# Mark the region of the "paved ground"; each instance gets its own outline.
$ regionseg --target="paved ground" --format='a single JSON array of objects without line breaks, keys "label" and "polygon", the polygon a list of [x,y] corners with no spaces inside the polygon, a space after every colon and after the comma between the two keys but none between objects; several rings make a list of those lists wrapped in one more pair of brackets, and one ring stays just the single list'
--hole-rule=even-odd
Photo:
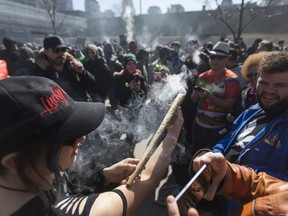
[{"label": "paved ground", "polygon": [[[164,216],[168,215],[167,212],[166,207],[164,207],[158,204],[155,204],[155,199],[158,197],[160,188],[162,187],[164,183],[169,184],[169,181],[171,181],[171,178],[167,178],[169,177],[171,172],[171,167],[166,178],[161,181],[159,185],[146,199],[140,207],[135,214],[135,216],[148,216],[146,215],[153,216]],[[141,159],[142,156],[147,146],[149,137],[147,140],[144,140],[137,144],[136,144],[134,152],[135,157]]]}]

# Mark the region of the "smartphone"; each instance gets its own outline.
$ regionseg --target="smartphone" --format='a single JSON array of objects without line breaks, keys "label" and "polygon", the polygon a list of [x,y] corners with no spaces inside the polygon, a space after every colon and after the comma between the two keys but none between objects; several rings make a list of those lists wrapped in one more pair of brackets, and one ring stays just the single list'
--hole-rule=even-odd
[{"label": "smartphone", "polygon": [[137,75],[134,76],[134,81],[138,82],[139,80],[139,76]]},{"label": "smartphone", "polygon": [[180,213],[180,215],[187,215],[187,212],[190,207],[194,207],[195,208],[199,202],[200,202],[208,188],[209,188],[211,181],[211,174],[212,176],[211,168],[204,164],[200,169],[191,179],[185,186],[178,194],[175,199],[176,199]]},{"label": "smartphone", "polygon": [[175,198],[176,202],[180,199],[181,196],[187,191],[189,187],[193,186],[193,184],[202,173],[205,169],[207,166],[205,163],[201,168],[192,178],[179,193]]}]

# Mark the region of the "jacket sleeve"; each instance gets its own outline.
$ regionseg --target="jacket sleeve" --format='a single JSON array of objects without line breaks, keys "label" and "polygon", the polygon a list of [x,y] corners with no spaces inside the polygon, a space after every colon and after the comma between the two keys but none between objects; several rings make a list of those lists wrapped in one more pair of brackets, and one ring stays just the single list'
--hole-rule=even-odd
[{"label": "jacket sleeve", "polygon": [[[286,169],[286,173],[280,172],[276,172],[271,169],[272,168],[267,165],[250,164],[245,165],[248,166],[252,168],[256,173],[264,172],[270,175],[275,177],[276,178],[286,181],[288,181],[288,176],[287,171]],[[282,165],[285,166],[285,164]]]},{"label": "jacket sleeve", "polygon": [[244,206],[241,215],[277,215],[285,213],[288,213],[288,182],[283,181],[273,177],[263,172],[256,174],[253,169],[242,166],[235,164],[231,164],[227,161],[228,167],[227,172],[224,184],[219,192],[220,194],[234,198],[241,202]]}]

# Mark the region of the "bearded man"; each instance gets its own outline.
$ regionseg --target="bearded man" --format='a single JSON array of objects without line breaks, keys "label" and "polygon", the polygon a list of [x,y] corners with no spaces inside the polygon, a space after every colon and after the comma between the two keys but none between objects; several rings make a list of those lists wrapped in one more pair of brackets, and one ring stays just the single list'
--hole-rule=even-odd
[{"label": "bearded man", "polygon": [[258,104],[253,105],[242,113],[234,122],[228,135],[211,149],[212,151],[222,153],[231,162],[241,164],[254,169],[256,173],[265,172],[270,175],[288,182],[288,126],[288,53],[284,52],[273,52],[264,58],[260,63],[258,70],[258,77],[256,89]]},{"label": "bearded man", "polygon": [[76,101],[91,101],[91,98],[88,92],[95,86],[95,79],[93,75],[86,70],[84,68],[83,64],[68,53],[68,47],[65,42],[60,36],[56,35],[49,35],[43,39],[43,50],[41,50],[39,55],[35,58],[35,67],[27,75],[40,76],[45,77],[50,79],[57,83],[65,92]]}]

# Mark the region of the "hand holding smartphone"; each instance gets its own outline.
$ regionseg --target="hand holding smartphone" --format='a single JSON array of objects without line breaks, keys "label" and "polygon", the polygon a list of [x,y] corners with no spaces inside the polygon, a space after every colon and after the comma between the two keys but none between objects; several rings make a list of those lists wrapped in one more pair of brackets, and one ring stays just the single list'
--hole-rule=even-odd
[{"label": "hand holding smartphone", "polygon": [[179,212],[180,210],[180,215],[186,215],[190,207],[194,207],[195,208],[200,201],[203,197],[203,196],[209,187],[211,183],[211,179],[212,175],[211,167],[205,164],[200,168],[200,169],[185,186],[179,193],[175,198],[178,204]]}]

